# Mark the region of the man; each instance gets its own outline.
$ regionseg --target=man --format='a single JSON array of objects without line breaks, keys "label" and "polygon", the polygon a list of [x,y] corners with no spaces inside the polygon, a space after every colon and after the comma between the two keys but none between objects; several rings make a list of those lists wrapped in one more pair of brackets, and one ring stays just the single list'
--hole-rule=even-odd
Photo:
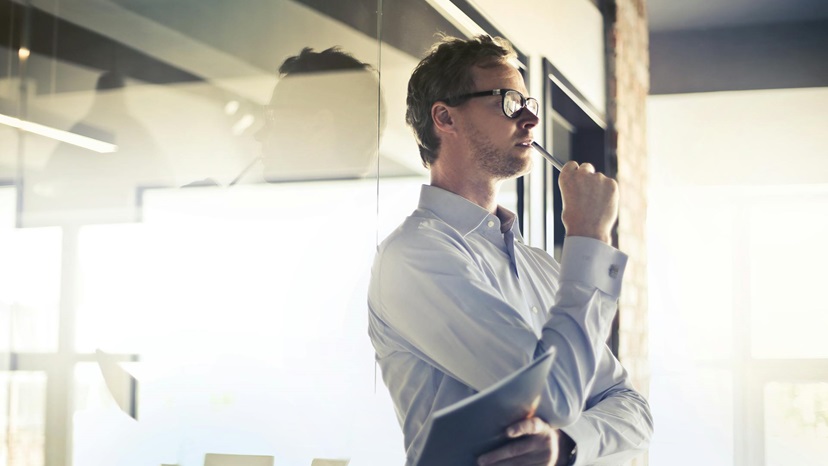
[{"label": "man", "polygon": [[418,209],[380,245],[373,268],[369,294],[369,331],[384,378],[393,399],[404,436],[408,465],[416,462],[428,431],[429,416],[435,411],[485,389],[554,346],[558,352],[537,417],[515,424],[506,432],[514,441],[479,458],[480,465],[618,464],[645,449],[653,430],[648,402],[632,388],[626,373],[605,344],[617,306],[626,256],[609,245],[611,229],[617,217],[618,195],[615,181],[596,173],[591,165],[567,162],[559,178],[565,207],[562,216],[567,233],[560,265],[544,251],[524,245],[513,214],[495,203],[501,183],[530,171],[533,131],[539,121],[537,101],[530,98],[520,73],[509,63],[516,55],[507,41],[481,36],[471,40],[445,38],[420,62],[409,81],[406,120],[415,132],[423,162],[431,171],[431,185],[423,186]]}]

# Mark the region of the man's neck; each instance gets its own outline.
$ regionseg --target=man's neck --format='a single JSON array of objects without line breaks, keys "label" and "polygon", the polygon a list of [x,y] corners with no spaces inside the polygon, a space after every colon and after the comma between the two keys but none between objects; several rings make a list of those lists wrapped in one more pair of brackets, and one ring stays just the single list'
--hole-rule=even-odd
[{"label": "man's neck", "polygon": [[432,166],[431,177],[431,185],[448,191],[458,195],[480,206],[495,215],[497,208],[496,198],[502,181],[488,179],[482,180],[467,176],[453,170],[441,169],[436,170]]}]

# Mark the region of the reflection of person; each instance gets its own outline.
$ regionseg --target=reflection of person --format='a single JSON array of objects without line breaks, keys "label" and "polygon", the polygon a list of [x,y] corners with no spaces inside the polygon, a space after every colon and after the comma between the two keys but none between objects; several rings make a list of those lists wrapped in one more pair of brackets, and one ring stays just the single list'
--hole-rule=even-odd
[{"label": "reflection of person", "polygon": [[[265,109],[264,124],[254,137],[261,143],[261,155],[253,160],[228,184],[268,182],[306,181],[362,178],[370,173],[378,152],[378,137],[383,125],[379,111],[379,82],[372,67],[336,46],[319,52],[306,47],[298,55],[287,58],[279,67],[279,80]],[[189,183],[187,187],[219,185],[213,178]]]},{"label": "reflection of person", "polygon": [[537,416],[510,427],[511,443],[480,457],[480,464],[510,465],[620,463],[646,448],[653,430],[648,403],[631,385],[626,372],[605,344],[616,309],[627,256],[610,246],[610,231],[617,217],[617,184],[587,164],[567,163],[560,176],[567,235],[560,264],[542,250],[524,245],[513,213],[495,204],[501,183],[530,171],[533,129],[538,124],[537,101],[526,97],[527,91],[520,73],[509,62],[516,57],[507,41],[481,36],[471,40],[444,39],[420,62],[409,81],[406,119],[415,131],[424,164],[430,169],[431,184],[422,187],[418,209],[380,245],[373,268],[369,294],[370,334],[386,385],[390,390],[404,434],[408,463],[415,462],[428,430],[428,417],[435,411],[490,386],[554,346],[558,352]]},{"label": "reflection of person", "polygon": [[338,48],[334,47],[320,52],[305,47],[299,55],[288,58],[279,68],[280,79],[274,89],[270,103],[266,108],[266,124],[255,136],[262,144],[262,160],[264,179],[270,182],[297,180],[356,178],[368,175],[377,153],[379,83],[371,67]]},{"label": "reflection of person", "polygon": [[172,174],[157,143],[142,123],[130,114],[123,90],[125,86],[123,77],[117,72],[107,71],[97,79],[95,99],[89,111],[81,121],[72,126],[70,132],[109,142],[117,146],[117,152],[103,154],[62,142],[50,156],[42,173],[33,173],[30,179],[32,191],[25,199],[26,215],[48,216],[34,223],[52,223],[56,220],[91,222],[135,221],[136,191],[141,188],[172,185]]}]

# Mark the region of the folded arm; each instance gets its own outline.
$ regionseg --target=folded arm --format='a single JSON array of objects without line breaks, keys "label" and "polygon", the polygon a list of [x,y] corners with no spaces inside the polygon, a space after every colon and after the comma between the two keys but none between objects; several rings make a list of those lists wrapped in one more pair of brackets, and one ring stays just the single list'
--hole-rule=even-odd
[{"label": "folded arm", "polygon": [[[552,347],[557,349],[556,363],[548,378],[548,389],[540,407],[543,417],[555,427],[572,424],[580,417],[592,389],[615,311],[623,266],[615,249],[592,240],[579,241],[568,238],[555,302],[540,337],[493,284],[484,266],[455,239],[438,231],[415,234],[404,242],[387,246],[373,273],[379,278],[369,298],[372,310],[408,343],[410,351],[426,362],[477,391],[482,390],[529,363],[534,357]],[[620,266],[620,272],[609,278],[603,276],[613,265]]]}]

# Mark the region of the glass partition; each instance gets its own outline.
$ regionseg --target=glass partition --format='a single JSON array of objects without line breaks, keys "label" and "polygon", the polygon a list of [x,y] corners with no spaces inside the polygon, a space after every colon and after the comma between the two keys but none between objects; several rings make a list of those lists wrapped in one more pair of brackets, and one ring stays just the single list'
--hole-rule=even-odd
[{"label": "glass partition", "polygon": [[[208,454],[264,456],[277,464],[310,464],[316,459],[340,459],[356,466],[404,463],[402,436],[367,335],[366,291],[375,247],[416,207],[420,185],[429,181],[412,135],[404,122],[406,86],[411,71],[441,32],[458,37],[473,34],[433,2],[418,0],[295,0],[232,2],[117,0],[0,0],[0,305],[0,421],[0,465],[52,466],[78,464],[203,465]],[[501,202],[517,212],[518,189],[506,187]]]},{"label": "glass partition", "polygon": [[377,168],[394,146],[379,152],[381,120],[379,2],[276,1],[230,2],[116,0],[66,1],[5,1],[0,2],[0,59],[0,207],[3,218],[0,299],[4,361],[2,368],[3,465],[150,464],[202,465],[208,453],[273,457],[274,464],[309,464],[319,458],[347,459],[353,464],[401,464],[402,442],[393,412],[380,385],[376,387],[373,352],[366,334],[365,287],[377,236]]}]

